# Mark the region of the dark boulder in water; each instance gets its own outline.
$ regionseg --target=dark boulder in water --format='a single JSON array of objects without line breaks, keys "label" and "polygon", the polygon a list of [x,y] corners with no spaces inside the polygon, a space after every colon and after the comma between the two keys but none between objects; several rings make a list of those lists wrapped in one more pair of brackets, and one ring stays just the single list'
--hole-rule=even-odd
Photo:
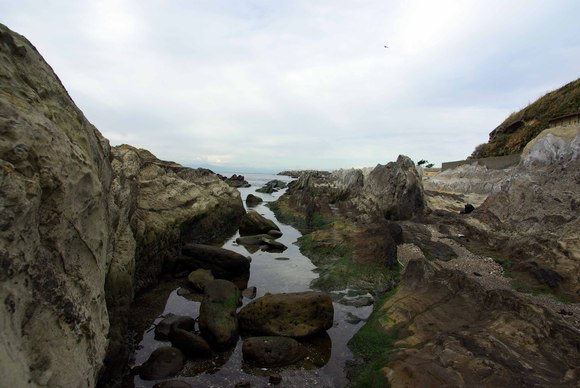
[{"label": "dark boulder in water", "polygon": [[154,350],[147,361],[139,368],[139,376],[145,380],[158,380],[176,375],[183,367],[185,363],[185,358],[183,354],[179,349],[172,347],[161,347]]},{"label": "dark boulder in water", "polygon": [[259,367],[277,367],[291,365],[303,359],[306,355],[306,350],[304,346],[294,339],[286,337],[272,336],[267,336],[263,337],[254,337],[248,338],[243,342],[242,350],[244,361]]},{"label": "dark boulder in water", "polygon": [[255,211],[251,211],[244,215],[240,223],[239,231],[241,236],[255,235],[260,234],[266,234],[272,230],[280,230],[278,226],[272,221],[264,217]]},{"label": "dark boulder in water", "polygon": [[226,347],[235,343],[238,337],[238,322],[236,314],[236,310],[240,301],[240,291],[233,283],[226,280],[217,279],[207,283],[205,289],[205,294],[200,307],[199,326],[203,336],[211,343],[221,347]]}]

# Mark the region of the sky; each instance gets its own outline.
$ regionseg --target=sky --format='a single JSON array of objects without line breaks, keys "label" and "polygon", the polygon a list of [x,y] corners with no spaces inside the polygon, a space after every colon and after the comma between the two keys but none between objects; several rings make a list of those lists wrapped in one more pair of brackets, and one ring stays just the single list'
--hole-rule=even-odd
[{"label": "sky", "polygon": [[223,171],[278,171],[286,169],[326,169],[372,166],[395,160],[399,154],[435,163],[464,159],[512,112],[520,109],[546,93],[580,77],[580,0],[461,0],[350,1],[336,0],[255,1],[233,0],[0,0],[0,22],[29,39],[53,68],[84,115],[115,145],[125,143],[152,151],[158,158],[192,166],[204,166]]}]

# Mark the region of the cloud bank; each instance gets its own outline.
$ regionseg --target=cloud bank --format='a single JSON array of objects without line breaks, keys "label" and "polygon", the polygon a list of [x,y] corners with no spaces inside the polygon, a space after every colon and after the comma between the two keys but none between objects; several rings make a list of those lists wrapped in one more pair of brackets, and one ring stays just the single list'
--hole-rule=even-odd
[{"label": "cloud bank", "polygon": [[189,165],[209,164],[239,170],[254,168],[273,171],[292,168],[330,169],[386,163],[401,154],[437,163],[465,158],[506,116],[547,92],[580,77],[579,1],[389,1],[230,1],[140,0],[62,1],[0,0],[1,22],[30,39],[54,69],[86,116],[115,144],[127,143],[148,149],[161,158]]}]

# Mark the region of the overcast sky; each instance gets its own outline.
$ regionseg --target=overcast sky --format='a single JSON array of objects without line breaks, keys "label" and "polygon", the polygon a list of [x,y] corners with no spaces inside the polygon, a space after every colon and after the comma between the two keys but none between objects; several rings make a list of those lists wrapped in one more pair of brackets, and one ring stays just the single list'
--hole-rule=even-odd
[{"label": "overcast sky", "polygon": [[307,0],[287,1],[103,0],[0,0],[0,22],[28,38],[53,68],[77,104],[113,145],[125,143],[151,150],[157,157],[190,165],[214,164],[226,170],[311,168],[326,169],[369,166],[390,162],[400,154],[437,163],[466,158],[508,114],[580,76],[580,0],[392,1],[323,1]]}]

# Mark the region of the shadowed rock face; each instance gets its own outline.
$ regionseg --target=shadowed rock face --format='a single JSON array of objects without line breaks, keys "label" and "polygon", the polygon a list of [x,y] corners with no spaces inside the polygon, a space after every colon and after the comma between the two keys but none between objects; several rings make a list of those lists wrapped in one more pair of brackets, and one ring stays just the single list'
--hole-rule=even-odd
[{"label": "shadowed rock face", "polygon": [[166,260],[178,253],[182,241],[202,241],[234,225],[244,211],[239,194],[209,171],[188,169],[171,162],[160,161],[147,151],[125,146],[110,148],[108,143],[75,105],[51,68],[25,38],[0,25],[0,170],[0,296],[5,302],[3,335],[0,341],[0,386],[19,386],[28,381],[31,386],[94,386],[107,350],[109,365],[122,365],[126,354],[124,342],[129,307],[135,292],[155,284]]},{"label": "shadowed rock face", "polygon": [[255,211],[250,211],[241,219],[239,231],[241,236],[255,235],[262,234],[267,234],[270,230],[275,230],[280,231],[279,227],[272,221],[264,217]]},{"label": "shadowed rock face", "polygon": [[306,348],[293,338],[283,337],[267,336],[269,337],[252,337],[244,340],[242,349],[244,361],[259,367],[276,367],[290,365],[302,359],[306,356]]},{"label": "shadowed rock face", "polygon": [[406,220],[422,214],[425,207],[422,183],[412,160],[406,156],[400,155],[396,162],[391,162],[386,165],[378,165],[373,169],[365,180],[361,195],[356,198],[355,202],[360,210],[365,213],[371,213],[375,212],[381,214],[388,220]]}]

